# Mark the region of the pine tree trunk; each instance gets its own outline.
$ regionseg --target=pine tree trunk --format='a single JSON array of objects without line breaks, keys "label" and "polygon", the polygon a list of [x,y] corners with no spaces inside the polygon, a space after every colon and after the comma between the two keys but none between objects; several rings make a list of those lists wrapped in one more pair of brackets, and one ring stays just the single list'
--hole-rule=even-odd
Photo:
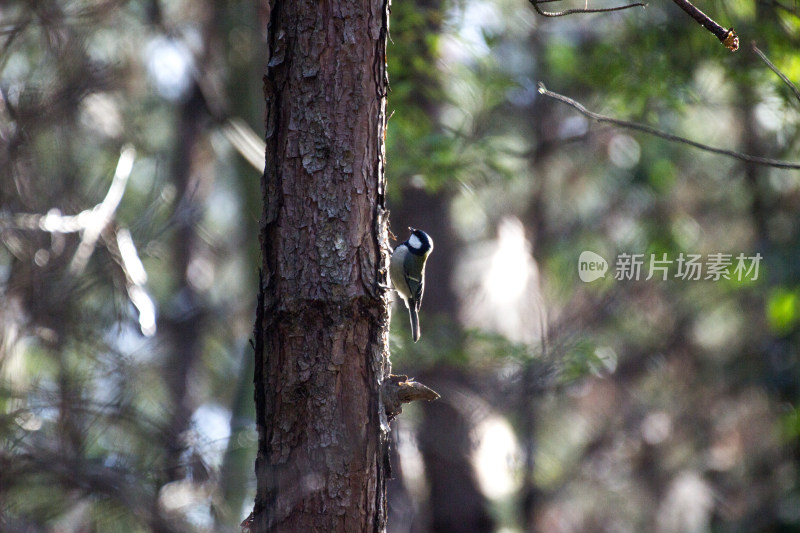
[{"label": "pine tree trunk", "polygon": [[384,0],[319,1],[273,0],[270,7],[269,62],[265,78],[267,163],[263,180],[264,212],[261,231],[263,274],[255,331],[256,364],[255,387],[259,448],[256,464],[257,493],[251,530],[259,532],[356,532],[385,530],[386,426],[378,388],[388,371],[388,301],[380,285],[385,283],[384,152],[386,70],[385,53],[388,7]]}]

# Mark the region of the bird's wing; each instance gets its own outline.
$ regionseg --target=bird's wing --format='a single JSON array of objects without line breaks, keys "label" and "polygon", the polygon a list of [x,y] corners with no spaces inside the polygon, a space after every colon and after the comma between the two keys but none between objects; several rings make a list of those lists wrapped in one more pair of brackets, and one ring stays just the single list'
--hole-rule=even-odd
[{"label": "bird's wing", "polygon": [[[412,301],[415,309],[419,311],[424,290],[424,283],[423,279],[413,277],[407,274],[406,277],[410,291]],[[419,260],[410,253],[405,259],[406,263],[406,272],[416,271],[416,262]]]},{"label": "bird's wing", "polygon": [[416,291],[414,300],[416,307],[416,309],[418,312],[421,306],[421,301],[423,296],[424,288],[424,281],[420,281],[420,282]]}]

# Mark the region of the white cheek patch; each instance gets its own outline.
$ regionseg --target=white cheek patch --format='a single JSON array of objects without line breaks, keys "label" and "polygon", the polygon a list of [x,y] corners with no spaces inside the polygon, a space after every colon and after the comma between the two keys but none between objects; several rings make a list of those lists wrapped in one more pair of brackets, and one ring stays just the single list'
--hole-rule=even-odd
[{"label": "white cheek patch", "polygon": [[422,243],[421,241],[416,235],[412,234],[409,239],[408,242],[410,247],[416,250],[418,250],[422,248]]}]

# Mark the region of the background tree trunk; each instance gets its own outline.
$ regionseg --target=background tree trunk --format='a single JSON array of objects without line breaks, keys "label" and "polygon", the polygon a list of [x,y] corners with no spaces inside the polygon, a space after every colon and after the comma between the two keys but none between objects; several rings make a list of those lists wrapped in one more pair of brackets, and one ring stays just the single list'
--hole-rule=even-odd
[{"label": "background tree trunk", "polygon": [[253,525],[254,531],[382,531],[385,526],[386,426],[379,400],[379,385],[388,368],[388,303],[377,283],[385,283],[387,233],[384,218],[383,134],[385,127],[385,52],[388,9],[383,0],[336,2],[290,1],[271,2],[268,69],[265,77],[267,164],[263,181],[265,207],[262,230],[263,274],[256,327],[256,401],[259,447],[256,466],[258,482]]}]

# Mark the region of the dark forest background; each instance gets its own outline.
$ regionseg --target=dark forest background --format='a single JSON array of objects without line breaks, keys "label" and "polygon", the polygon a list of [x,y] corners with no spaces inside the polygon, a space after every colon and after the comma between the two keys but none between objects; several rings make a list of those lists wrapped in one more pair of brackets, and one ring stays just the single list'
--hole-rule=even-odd
[{"label": "dark forest background", "polygon": [[[709,2],[697,6],[740,36],[742,48],[733,54],[671,1],[615,12],[543,18],[527,0],[412,0],[393,3],[388,57],[390,81],[387,168],[392,230],[404,239],[408,224],[427,230],[437,243],[428,267],[420,343],[411,343],[405,310],[395,307],[392,329],[393,371],[414,376],[443,395],[436,403],[409,406],[394,424],[394,480],[389,483],[389,532],[588,531],[731,532],[800,531],[800,170],[723,155],[593,119],[538,91],[539,82],[596,112],[733,152],[775,161],[800,162],[800,6],[791,0]],[[260,176],[264,165],[262,89],[268,8],[237,0],[6,0],[0,8],[0,529],[6,531],[236,531],[253,506],[255,448],[251,339],[259,263]],[[676,280],[680,254],[731,254],[730,279]],[[578,257],[588,249],[609,261],[607,277],[587,284],[578,277]],[[640,280],[614,279],[620,254],[643,254]],[[737,256],[761,256],[757,278],[737,279],[732,270]],[[647,278],[650,258],[671,260],[669,279]],[[552,11],[585,6],[577,2],[539,5]]]}]

